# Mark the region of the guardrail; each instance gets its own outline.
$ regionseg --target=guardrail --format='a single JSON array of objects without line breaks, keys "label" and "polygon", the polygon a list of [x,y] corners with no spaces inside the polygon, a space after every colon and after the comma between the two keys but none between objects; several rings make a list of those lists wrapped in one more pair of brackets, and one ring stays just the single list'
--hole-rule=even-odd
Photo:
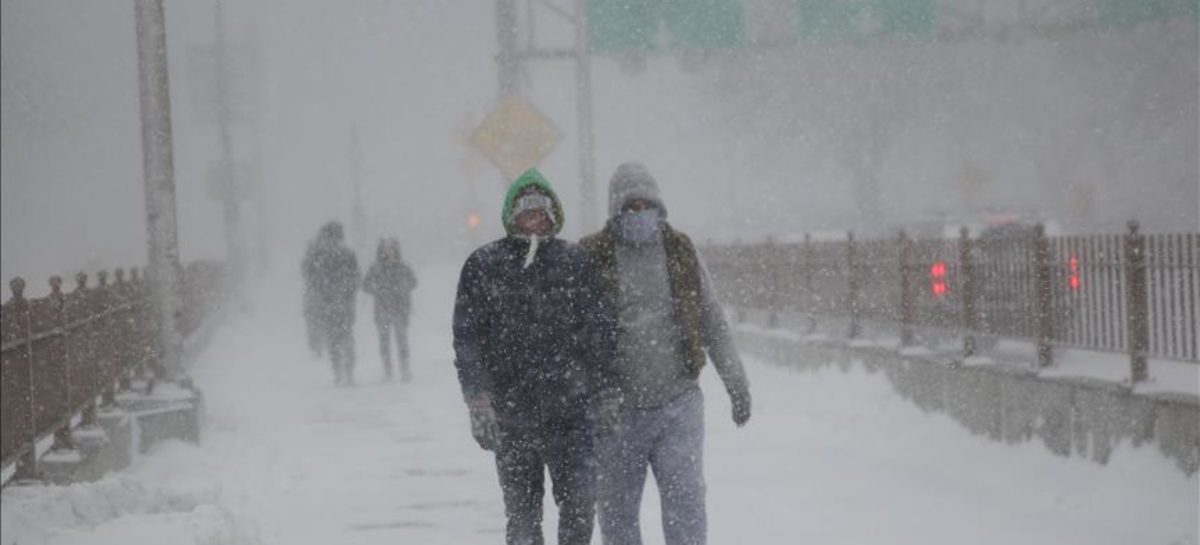
[{"label": "guardrail", "polygon": [[806,235],[803,242],[709,245],[702,250],[723,302],[735,306],[808,314],[815,320],[834,318],[847,324],[847,337],[860,336],[864,322],[882,323],[897,327],[903,345],[914,343],[914,331],[925,327],[960,333],[964,358],[976,354],[980,339],[1013,338],[1032,340],[1037,346],[1039,367],[1053,364],[1053,345],[1129,353],[1133,383],[1146,379],[1146,357],[1200,361],[1200,233],[1142,235],[1133,221],[1126,234],[1048,237],[1040,225],[1022,236],[972,237],[964,228],[957,239],[912,239],[900,233],[893,239],[856,240],[852,232],[843,240],[817,241]]},{"label": "guardrail", "polygon": [[[158,360],[154,339],[156,329],[146,284],[138,269],[131,269],[128,279],[123,269],[116,269],[111,283],[106,272],[97,273],[97,285],[89,286],[89,275],[78,273],[74,290],[65,292],[59,276],[49,278],[50,294],[39,298],[25,298],[25,281],[17,277],[10,282],[12,297],[0,307],[0,458],[0,467],[14,463],[34,468],[37,443],[53,434],[57,443],[69,444],[71,421],[78,415],[82,426],[95,425],[97,406],[114,404],[118,390],[128,389],[135,378],[153,376]],[[185,337],[195,331],[222,298],[223,268],[218,262],[193,262],[184,268],[180,296],[181,304],[176,326]]]}]

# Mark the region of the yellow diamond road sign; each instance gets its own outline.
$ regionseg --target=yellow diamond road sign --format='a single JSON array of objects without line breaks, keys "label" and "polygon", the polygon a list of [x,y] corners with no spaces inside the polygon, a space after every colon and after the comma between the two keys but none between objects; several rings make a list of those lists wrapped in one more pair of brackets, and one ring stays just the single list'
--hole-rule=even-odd
[{"label": "yellow diamond road sign", "polygon": [[510,97],[501,102],[483,121],[470,138],[470,143],[482,151],[495,166],[509,179],[515,178],[529,168],[536,166],[556,146],[559,136],[558,131],[552,126],[549,120],[531,105],[517,97]]}]

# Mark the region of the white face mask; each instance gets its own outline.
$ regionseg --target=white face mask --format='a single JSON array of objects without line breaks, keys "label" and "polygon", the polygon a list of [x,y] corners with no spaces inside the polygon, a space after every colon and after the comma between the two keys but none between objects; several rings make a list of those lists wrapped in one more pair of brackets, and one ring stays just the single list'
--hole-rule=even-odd
[{"label": "white face mask", "polygon": [[661,219],[660,211],[656,209],[646,209],[639,211],[626,211],[617,217],[616,224],[620,237],[626,241],[638,243],[650,241],[657,236]]}]

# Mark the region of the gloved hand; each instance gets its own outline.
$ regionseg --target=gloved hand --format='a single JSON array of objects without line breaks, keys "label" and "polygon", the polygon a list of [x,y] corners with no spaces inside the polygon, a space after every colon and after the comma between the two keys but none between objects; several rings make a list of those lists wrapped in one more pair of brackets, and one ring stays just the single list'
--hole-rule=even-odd
[{"label": "gloved hand", "polygon": [[489,396],[485,394],[475,398],[468,403],[472,434],[476,441],[482,449],[490,451],[495,449],[498,445],[500,435],[498,421]]},{"label": "gloved hand", "polygon": [[606,390],[600,393],[595,410],[595,422],[596,432],[601,435],[607,435],[616,431],[620,422],[620,412],[622,401],[621,395],[615,390]]},{"label": "gloved hand", "polygon": [[729,393],[731,401],[733,422],[739,427],[744,426],[750,418],[751,414],[751,396],[747,385],[740,385],[742,386],[730,389]]}]

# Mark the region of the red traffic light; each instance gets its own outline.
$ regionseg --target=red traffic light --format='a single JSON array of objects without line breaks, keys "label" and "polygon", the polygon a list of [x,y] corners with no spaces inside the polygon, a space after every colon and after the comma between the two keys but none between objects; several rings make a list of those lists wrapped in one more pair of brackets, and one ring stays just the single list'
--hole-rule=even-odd
[{"label": "red traffic light", "polygon": [[944,297],[948,291],[947,285],[945,280],[946,274],[946,264],[942,261],[936,261],[930,268],[930,276],[931,282],[930,289],[932,294],[936,297]]},{"label": "red traffic light", "polygon": [[1081,289],[1081,282],[1079,272],[1079,264],[1077,256],[1071,255],[1068,261],[1068,285],[1071,290],[1075,291]]},{"label": "red traffic light", "polygon": [[946,272],[946,264],[942,261],[938,261],[933,264],[930,269],[930,274],[932,278],[939,279],[944,279]]}]

